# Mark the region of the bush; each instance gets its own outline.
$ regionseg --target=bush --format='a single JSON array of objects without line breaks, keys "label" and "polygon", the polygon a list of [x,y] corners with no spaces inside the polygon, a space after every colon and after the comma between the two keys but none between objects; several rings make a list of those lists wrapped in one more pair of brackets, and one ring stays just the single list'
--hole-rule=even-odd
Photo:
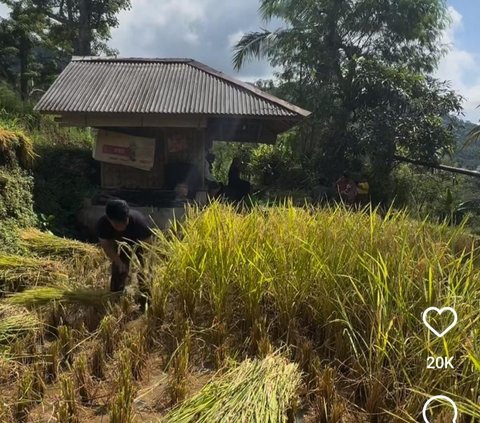
[{"label": "bush", "polygon": [[35,210],[42,215],[54,217],[50,229],[58,234],[67,235],[72,235],[72,229],[75,225],[75,216],[82,206],[84,198],[92,195],[97,183],[99,171],[98,164],[91,158],[91,148],[80,145],[41,145],[38,149],[39,157],[34,171],[35,183],[34,190]]},{"label": "bush", "polygon": [[275,145],[261,145],[253,150],[251,155],[250,170],[254,184],[261,186],[281,187],[286,189],[303,187],[307,183],[308,179],[306,173],[300,164],[295,158],[290,148],[285,144],[280,142]]},{"label": "bush", "polygon": [[0,167],[0,243],[2,250],[13,251],[18,251],[17,240],[18,238],[17,229],[34,226],[37,224],[37,219],[33,209],[33,199],[32,195],[33,187],[33,177],[26,171],[18,168],[12,169],[7,169]]}]

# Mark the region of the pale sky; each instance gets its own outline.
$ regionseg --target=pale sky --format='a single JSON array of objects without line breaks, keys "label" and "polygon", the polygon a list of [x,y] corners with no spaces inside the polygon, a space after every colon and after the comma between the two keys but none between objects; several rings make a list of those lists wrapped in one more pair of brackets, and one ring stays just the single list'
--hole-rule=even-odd
[{"label": "pale sky", "polygon": [[[120,26],[112,31],[112,38],[109,44],[118,50],[123,57],[184,57],[193,58],[218,70],[247,81],[271,77],[273,72],[268,63],[255,61],[247,65],[238,73],[232,69],[232,47],[243,33],[256,30],[265,26],[259,19],[258,0],[132,0],[131,10],[121,12],[119,16]],[[452,26],[445,32],[443,42],[450,46],[450,51],[442,61],[435,75],[440,79],[450,81],[452,88],[465,98],[465,118],[476,123],[480,123],[480,111],[477,107],[480,103],[480,0],[448,0],[449,10],[452,20]],[[7,16],[8,9],[0,3],[0,16]],[[271,29],[278,27],[280,23],[269,24]]]}]

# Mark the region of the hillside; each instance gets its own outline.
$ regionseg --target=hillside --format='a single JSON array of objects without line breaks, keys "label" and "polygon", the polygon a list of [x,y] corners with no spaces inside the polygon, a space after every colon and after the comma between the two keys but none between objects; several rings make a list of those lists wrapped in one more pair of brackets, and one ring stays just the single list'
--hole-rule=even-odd
[{"label": "hillside", "polygon": [[480,142],[470,143],[465,147],[465,144],[468,134],[477,126],[469,121],[459,121],[459,128],[455,132],[457,149],[453,157],[455,164],[460,167],[475,170],[480,166]]}]

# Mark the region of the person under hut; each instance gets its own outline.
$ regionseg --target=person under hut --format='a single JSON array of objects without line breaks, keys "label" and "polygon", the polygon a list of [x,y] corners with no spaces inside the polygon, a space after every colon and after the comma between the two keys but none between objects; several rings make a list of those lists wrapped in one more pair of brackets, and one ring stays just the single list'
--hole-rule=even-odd
[{"label": "person under hut", "polygon": [[241,174],[243,166],[241,159],[237,157],[235,157],[232,162],[228,174],[228,189],[229,197],[234,201],[241,201],[245,197],[250,194],[251,190],[251,183],[241,178]]},{"label": "person under hut", "polygon": [[213,169],[213,163],[215,159],[215,155],[212,153],[208,153],[205,157],[204,165],[204,169],[205,185],[206,185],[209,198],[213,199],[218,198],[222,195],[224,188],[223,184],[216,180],[212,173]]},{"label": "person under hut", "polygon": [[[125,249],[119,246],[119,242],[124,242],[133,248],[140,263],[143,267],[144,262],[143,257],[143,250],[139,242],[150,243],[153,235],[151,228],[145,216],[141,213],[135,210],[130,210],[126,201],[118,199],[108,201],[105,210],[105,215],[101,217],[97,223],[97,235],[101,246],[107,256],[111,262],[111,269],[110,290],[113,292],[122,292],[125,287],[126,281],[130,274],[132,256]],[[138,277],[139,288],[141,293],[140,300],[140,310],[145,311],[148,292],[146,286],[143,272],[139,272]]]}]

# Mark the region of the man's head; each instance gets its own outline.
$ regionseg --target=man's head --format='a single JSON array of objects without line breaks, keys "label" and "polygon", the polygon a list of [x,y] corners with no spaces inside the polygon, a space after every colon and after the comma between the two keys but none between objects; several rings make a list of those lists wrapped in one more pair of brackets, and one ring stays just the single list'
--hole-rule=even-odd
[{"label": "man's head", "polygon": [[106,208],[106,215],[108,219],[112,226],[116,231],[121,232],[125,231],[129,222],[129,207],[126,201],[122,200],[112,200],[107,203]]}]

